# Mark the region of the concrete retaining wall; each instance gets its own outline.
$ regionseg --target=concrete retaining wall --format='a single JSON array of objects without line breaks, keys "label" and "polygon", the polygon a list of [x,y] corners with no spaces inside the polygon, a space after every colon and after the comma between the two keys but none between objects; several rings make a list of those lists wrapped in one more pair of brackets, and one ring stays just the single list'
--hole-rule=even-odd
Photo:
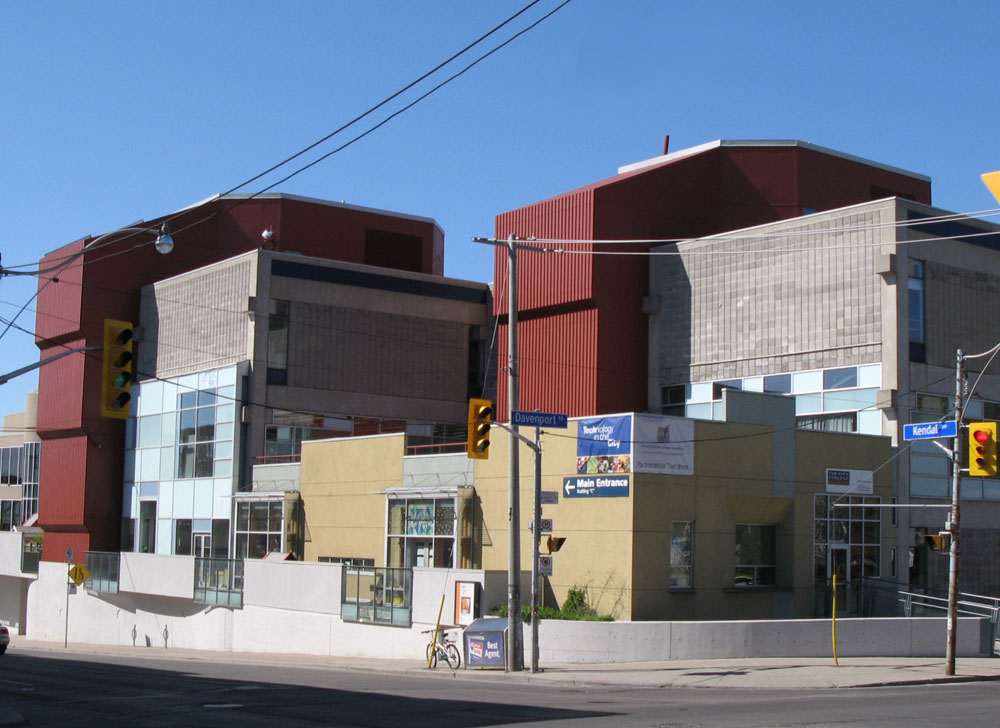
[{"label": "concrete retaining wall", "polygon": [[[728,621],[722,622],[596,622],[542,621],[539,628],[540,660],[552,663],[587,663],[653,661],[686,659],[790,657],[826,657],[832,655],[832,635],[830,619],[817,620]],[[946,641],[946,619],[942,618],[923,618],[837,619],[837,649],[839,655],[847,657],[944,657]],[[966,657],[992,656],[992,630],[988,620],[972,617],[959,618],[956,636],[956,655]]]},{"label": "concrete retaining wall", "polygon": [[[478,571],[414,569],[414,623],[410,628],[343,622],[340,617],[340,570],[325,564],[246,562],[244,609],[205,606],[174,594],[186,593],[190,562],[182,558],[148,556],[140,561],[130,555],[121,586],[161,590],[161,594],[128,592],[92,594],[81,588],[67,598],[67,565],[42,561],[37,580],[0,578],[26,588],[26,635],[33,640],[61,642],[64,638],[68,605],[69,642],[143,647],[147,645],[226,651],[417,659],[422,658],[429,635],[422,633],[432,627],[445,594],[442,624],[454,621],[454,581],[478,581],[490,599],[503,587],[503,577]],[[546,620],[540,624],[540,661],[548,664],[652,661],[728,657],[824,657],[832,655],[830,620],[802,620],[719,622],[573,622]],[[843,656],[891,656],[944,657],[946,620],[939,618],[838,619],[838,653]],[[992,628],[984,618],[961,618],[957,634],[957,655],[965,657],[992,655]],[[15,611],[15,599],[0,600],[0,609]],[[157,587],[155,573],[165,574],[165,583]],[[524,632],[529,649],[531,630],[526,624]]]}]

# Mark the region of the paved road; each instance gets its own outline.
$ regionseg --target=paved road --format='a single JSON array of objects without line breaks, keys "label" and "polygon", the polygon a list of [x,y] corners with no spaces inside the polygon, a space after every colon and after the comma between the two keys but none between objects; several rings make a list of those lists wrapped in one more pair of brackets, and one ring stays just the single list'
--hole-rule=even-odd
[{"label": "paved road", "polygon": [[227,660],[223,654],[210,659],[147,658],[134,653],[105,655],[22,648],[0,659],[0,725],[56,726],[225,726],[283,728],[324,725],[381,727],[428,726],[455,728],[528,725],[684,728],[691,726],[747,727],[766,726],[880,726],[906,728],[937,723],[967,727],[996,726],[997,683],[982,682],[857,689],[707,689],[613,685],[581,686],[563,682],[505,680],[504,673],[443,679],[450,672],[383,671],[275,664]]}]

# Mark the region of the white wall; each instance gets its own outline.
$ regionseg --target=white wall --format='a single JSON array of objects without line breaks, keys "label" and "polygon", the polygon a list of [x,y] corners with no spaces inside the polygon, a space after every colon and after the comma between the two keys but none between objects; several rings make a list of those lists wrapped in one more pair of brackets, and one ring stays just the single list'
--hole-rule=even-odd
[{"label": "white wall", "polygon": [[6,625],[15,634],[22,633],[25,627],[26,607],[25,603],[28,585],[32,582],[30,580],[9,576],[0,576],[0,624]]},{"label": "white wall", "polygon": [[[442,623],[453,622],[455,581],[501,582],[498,576],[479,571],[414,569],[414,624],[409,628],[343,622],[330,604],[339,609],[339,568],[317,563],[246,561],[243,609],[211,607],[183,598],[145,593],[91,594],[82,589],[69,596],[69,642],[94,644],[179,647],[223,651],[421,659],[441,603],[441,594],[446,595]],[[827,657],[832,655],[830,620],[804,620],[721,622],[579,622],[544,620],[540,626],[540,661],[551,664],[574,662],[621,662],[731,657]],[[943,618],[843,619],[837,621],[838,651],[841,656],[895,656],[944,657],[946,624]],[[28,639],[58,642],[63,641],[67,599],[67,565],[42,561],[37,580],[16,580],[28,585],[26,625]],[[964,657],[992,655],[992,630],[986,619],[961,618],[957,634],[957,654]],[[147,555],[139,561],[128,555],[129,570],[140,569],[143,574],[167,573],[184,562],[183,558]],[[529,649],[531,630],[526,624],[524,632]],[[141,584],[132,576],[130,584],[134,589]]]},{"label": "white wall", "polygon": [[193,598],[194,584],[194,556],[161,555],[138,553],[122,553],[120,560],[119,591],[188,599]]},{"label": "white wall", "polygon": [[0,576],[21,576],[22,533],[18,532],[9,532],[5,531],[0,533]]},{"label": "white wall", "polygon": [[342,568],[340,564],[309,562],[244,560],[244,606],[254,605],[262,607],[339,615],[340,611]]}]

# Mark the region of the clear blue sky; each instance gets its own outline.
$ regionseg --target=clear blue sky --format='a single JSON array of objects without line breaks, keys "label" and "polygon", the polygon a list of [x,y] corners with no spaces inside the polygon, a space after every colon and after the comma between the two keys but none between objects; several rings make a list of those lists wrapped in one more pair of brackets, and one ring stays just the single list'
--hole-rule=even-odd
[{"label": "clear blue sky", "polygon": [[[492,279],[492,251],[470,242],[471,236],[490,236],[498,213],[613,175],[619,166],[659,155],[665,133],[675,150],[717,139],[799,139],[931,176],[935,205],[963,213],[997,207],[978,175],[999,168],[997,46],[1000,41],[1000,4],[993,2],[669,2],[665,0],[575,0],[545,22],[367,138],[277,188],[283,192],[433,217],[446,232],[446,275],[485,282]],[[5,266],[27,263],[69,241],[165,214],[228,189],[323,136],[420,75],[525,5],[528,0],[386,2],[382,1],[60,2],[0,2],[0,144],[1,252]],[[32,337],[11,329],[0,341],[0,370],[6,372],[38,359]],[[0,316],[8,320],[33,292],[34,281],[7,277],[0,284]],[[0,387],[0,414],[18,411],[37,378],[30,374]],[[521,28],[557,5],[559,0],[543,0],[510,28]],[[33,330],[31,306],[17,323]],[[243,191],[255,191],[279,177],[273,175]]]}]

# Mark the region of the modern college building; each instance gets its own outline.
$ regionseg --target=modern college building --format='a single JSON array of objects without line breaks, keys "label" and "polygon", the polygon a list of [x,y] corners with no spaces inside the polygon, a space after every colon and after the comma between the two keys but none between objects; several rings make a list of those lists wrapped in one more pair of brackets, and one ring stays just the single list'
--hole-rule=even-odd
[{"label": "modern college building", "polygon": [[[566,431],[547,429],[543,435],[542,489],[558,502],[543,507],[543,519],[551,519],[551,533],[567,539],[552,559],[552,574],[545,579],[545,602],[561,604],[570,588],[585,588],[590,604],[602,613],[633,620],[760,619],[819,616],[830,608],[825,583],[836,573],[843,586],[845,574],[890,578],[900,566],[896,532],[887,509],[876,507],[891,501],[892,471],[880,466],[892,457],[889,439],[796,428],[794,402],[785,397],[728,390],[720,403],[721,422],[634,413],[571,420]],[[311,540],[306,544],[306,559],[392,567],[505,570],[508,551],[508,435],[495,430],[489,460],[469,460],[465,454],[408,454],[403,435],[313,441],[303,446],[301,488]],[[521,445],[521,560],[526,571],[531,565],[532,453]],[[841,596],[841,608],[855,614],[859,605]]]},{"label": "modern college building", "polygon": [[[233,494],[255,490],[254,468],[266,459],[294,461],[303,440],[318,436],[407,430],[431,443],[441,435],[439,423],[461,423],[469,393],[481,394],[486,368],[483,362],[489,295],[488,285],[443,279],[443,233],[433,219],[281,194],[217,197],[166,217],[137,224],[123,232],[77,241],[42,258],[35,337],[43,357],[75,347],[101,346],[105,318],[136,323],[135,372],[130,418],[126,422],[101,417],[101,356],[80,351],[40,368],[37,429],[42,445],[38,512],[46,560],[62,561],[66,552],[137,550],[150,552],[225,556],[301,551],[301,535],[295,532],[297,498],[292,485],[273,473],[256,489],[277,491],[236,501]],[[152,233],[135,233],[134,227],[155,231],[168,218],[176,241],[172,254],[160,255],[152,249]]]},{"label": "modern college building", "polygon": [[[520,408],[585,415],[625,409],[718,420],[725,389],[771,392],[794,397],[799,428],[889,436],[900,451],[883,466],[895,472],[893,499],[902,507],[895,512],[908,567],[899,580],[925,589],[946,586],[947,558],[928,552],[922,535],[943,529],[950,488],[948,459],[931,443],[902,443],[903,424],[953,417],[955,349],[971,354],[989,350],[1000,338],[991,313],[1000,302],[1000,227],[931,207],[928,177],[797,141],[718,141],[623,167],[615,177],[497,216],[497,237],[515,235],[547,251],[519,256]],[[992,559],[999,546],[1000,488],[994,479],[963,478],[963,589],[1000,594],[1000,569]],[[985,372],[965,413],[967,420],[1000,419],[1000,376]],[[496,280],[503,280],[506,252],[497,251]],[[985,359],[969,361],[971,376],[977,378]],[[505,412],[506,384],[500,381],[500,412]],[[507,303],[499,290],[495,310],[503,312]]]}]

